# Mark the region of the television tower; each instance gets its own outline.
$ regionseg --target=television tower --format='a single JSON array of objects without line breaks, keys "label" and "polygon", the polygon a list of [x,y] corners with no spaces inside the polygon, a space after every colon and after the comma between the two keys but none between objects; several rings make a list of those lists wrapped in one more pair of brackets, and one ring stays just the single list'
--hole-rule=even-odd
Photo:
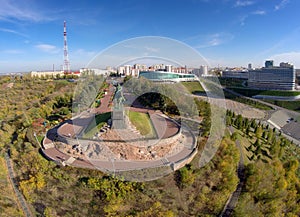
[{"label": "television tower", "polygon": [[70,64],[68,54],[67,39],[66,25],[66,21],[64,21],[64,58],[63,71],[69,73],[70,71]]}]

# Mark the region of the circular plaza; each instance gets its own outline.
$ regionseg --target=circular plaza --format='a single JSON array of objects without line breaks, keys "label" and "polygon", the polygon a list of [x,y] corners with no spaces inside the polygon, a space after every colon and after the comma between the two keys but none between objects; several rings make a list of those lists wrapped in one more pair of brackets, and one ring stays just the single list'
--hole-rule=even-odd
[{"label": "circular plaza", "polygon": [[[84,168],[97,169],[107,173],[114,174],[129,171],[138,171],[149,169],[165,168],[169,173],[180,168],[191,161],[197,152],[196,142],[196,138],[189,128],[177,122],[160,111],[141,107],[129,106],[115,106],[116,102],[112,103],[112,96],[114,96],[115,88],[111,84],[108,92],[101,100],[101,106],[97,108],[87,110],[82,112],[75,117],[62,123],[48,131],[43,141],[43,152],[46,157],[58,164]],[[165,172],[149,179],[154,179],[163,176]]]}]

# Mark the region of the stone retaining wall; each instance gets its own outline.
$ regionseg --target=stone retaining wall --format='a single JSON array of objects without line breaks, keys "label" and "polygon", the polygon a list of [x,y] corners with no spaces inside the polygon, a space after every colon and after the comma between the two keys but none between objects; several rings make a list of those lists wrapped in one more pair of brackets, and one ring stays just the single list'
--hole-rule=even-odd
[{"label": "stone retaining wall", "polygon": [[193,159],[197,153],[198,152],[196,148],[194,148],[192,152],[185,158],[181,160],[171,164],[171,167],[173,171],[177,170],[183,167],[187,164],[189,164]]}]

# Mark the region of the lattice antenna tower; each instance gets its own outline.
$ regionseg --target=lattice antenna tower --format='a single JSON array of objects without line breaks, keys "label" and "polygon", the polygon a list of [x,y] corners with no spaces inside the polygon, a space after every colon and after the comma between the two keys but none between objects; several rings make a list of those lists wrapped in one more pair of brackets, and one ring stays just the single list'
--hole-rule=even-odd
[{"label": "lattice antenna tower", "polygon": [[64,58],[63,71],[69,73],[70,71],[70,64],[68,54],[67,38],[66,23],[66,21],[64,21]]}]

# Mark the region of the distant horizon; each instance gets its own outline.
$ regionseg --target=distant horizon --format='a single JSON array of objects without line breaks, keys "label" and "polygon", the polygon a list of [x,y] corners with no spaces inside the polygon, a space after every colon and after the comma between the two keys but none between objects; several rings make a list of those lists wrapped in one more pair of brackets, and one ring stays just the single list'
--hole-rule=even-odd
[{"label": "distant horizon", "polygon": [[[64,70],[54,69],[56,70],[51,69],[47,70],[47,69],[43,70],[33,70],[27,71],[9,72],[0,72],[0,75],[4,75],[17,74],[24,74],[29,73],[33,71],[40,72],[48,72],[52,71],[59,72],[57,71],[62,71]],[[238,68],[240,67],[247,68],[247,66],[235,66],[231,67],[227,66],[215,66],[213,67],[209,67],[209,69],[220,68],[224,69],[225,68]],[[83,69],[86,67],[80,67],[82,68],[74,69],[70,69],[71,72],[80,71],[78,70]],[[190,68],[197,69],[201,67],[187,67]],[[105,68],[96,68],[99,69],[105,70]],[[295,68],[295,70],[300,70],[300,68]],[[277,65],[276,62],[274,66],[279,65],[279,62]],[[148,67],[149,67],[152,65],[148,65],[144,64]],[[260,68],[265,66],[261,66],[260,67],[256,67],[256,68]],[[117,69],[113,67],[111,67],[114,69]],[[161,63],[156,63],[159,64]],[[106,66],[109,67],[111,66]],[[283,60],[282,62],[284,62]],[[253,68],[255,68],[254,66]],[[93,69],[92,67],[91,69]]]},{"label": "distant horizon", "polygon": [[[63,24],[66,20],[69,57],[71,68],[77,69],[86,66],[98,53],[115,44],[132,38],[144,36],[159,36],[177,40],[191,47],[201,54],[212,66],[245,67],[250,63],[255,67],[263,66],[265,59],[273,59],[275,63],[284,62],[292,62],[296,68],[300,68],[300,27],[297,16],[300,5],[300,1],[292,0],[275,0],[271,2],[254,0],[249,1],[243,0],[205,0],[193,1],[167,0],[163,1],[153,0],[140,1],[136,0],[128,1],[117,0],[113,2],[92,0],[86,1],[69,1],[61,2],[57,0],[49,1],[30,0],[30,4],[20,1],[1,0],[0,17],[0,73],[42,70],[47,68],[52,69],[53,64],[61,70],[63,63]],[[144,45],[150,52],[158,49]],[[190,65],[188,58],[185,64]]]}]

